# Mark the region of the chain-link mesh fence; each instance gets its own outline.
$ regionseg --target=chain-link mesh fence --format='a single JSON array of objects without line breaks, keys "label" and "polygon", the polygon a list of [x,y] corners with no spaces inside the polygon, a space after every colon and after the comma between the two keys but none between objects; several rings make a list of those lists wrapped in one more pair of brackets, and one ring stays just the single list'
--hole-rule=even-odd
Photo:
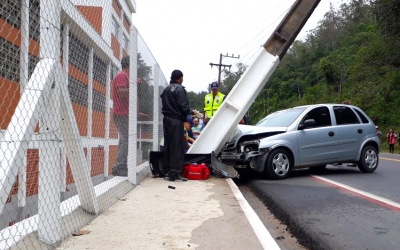
[{"label": "chain-link mesh fence", "polygon": [[137,59],[138,67],[137,76],[139,80],[140,84],[138,84],[138,109],[139,117],[137,126],[138,138],[138,156],[139,154],[138,162],[146,162],[148,159],[148,154],[149,150],[159,150],[159,144],[162,139],[163,129],[162,124],[160,95],[168,83],[154,57],[142,37],[138,33],[138,55]]},{"label": "chain-link mesh fence", "polygon": [[[56,244],[110,206],[149,174],[148,162],[148,150],[157,150],[162,137],[161,112],[159,97],[167,82],[154,57],[142,38],[132,24],[130,17],[135,10],[130,0],[1,0],[0,5],[0,114],[0,158],[1,162],[0,169],[0,249],[37,249]],[[127,55],[129,67],[121,63]]]}]

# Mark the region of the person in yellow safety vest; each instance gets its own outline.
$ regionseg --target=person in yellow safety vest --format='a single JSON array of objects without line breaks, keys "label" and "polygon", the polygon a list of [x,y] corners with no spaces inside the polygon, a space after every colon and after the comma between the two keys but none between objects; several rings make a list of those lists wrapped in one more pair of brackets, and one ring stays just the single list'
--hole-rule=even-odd
[{"label": "person in yellow safety vest", "polygon": [[211,89],[212,93],[206,95],[204,100],[205,104],[204,109],[205,116],[204,117],[211,119],[218,109],[222,103],[225,97],[225,95],[219,92],[219,86],[218,82],[215,82],[211,83]]}]

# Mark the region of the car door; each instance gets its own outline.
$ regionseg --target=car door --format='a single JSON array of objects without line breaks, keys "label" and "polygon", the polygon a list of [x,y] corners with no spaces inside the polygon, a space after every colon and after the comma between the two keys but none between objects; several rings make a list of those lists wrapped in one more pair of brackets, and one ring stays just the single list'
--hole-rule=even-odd
[{"label": "car door", "polygon": [[337,131],[337,135],[341,159],[356,159],[358,155],[363,139],[366,134],[366,129],[364,125],[359,120],[356,114],[351,107],[343,105],[337,105],[333,106],[333,110],[335,118]]},{"label": "car door", "polygon": [[337,146],[338,144],[336,134],[336,128],[332,124],[332,115],[328,107],[322,106],[313,109],[306,114],[301,120],[299,124],[300,126],[306,120],[312,119],[316,121],[315,127],[303,129],[299,129],[297,132],[298,147],[299,155],[299,164],[303,165],[311,163],[316,164],[334,159],[337,155]]}]

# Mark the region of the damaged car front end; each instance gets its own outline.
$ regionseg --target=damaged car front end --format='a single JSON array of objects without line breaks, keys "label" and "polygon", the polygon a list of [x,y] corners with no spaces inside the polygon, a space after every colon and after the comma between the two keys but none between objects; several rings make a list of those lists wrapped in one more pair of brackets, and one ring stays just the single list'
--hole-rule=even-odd
[{"label": "damaged car front end", "polygon": [[260,147],[260,142],[267,138],[278,134],[285,133],[287,128],[283,127],[275,128],[267,128],[244,125],[238,125],[233,135],[226,144],[222,150],[220,157],[225,164],[232,165],[238,170],[243,169],[251,169],[255,170],[260,171],[258,166],[264,165],[262,161],[266,158],[271,149],[270,147]]},{"label": "damaged car front end", "polygon": [[[288,131],[290,131],[290,127],[307,107],[299,107],[283,111],[279,111],[269,115],[263,119],[254,126],[246,125],[238,125],[235,131],[225,145],[221,152],[220,158],[224,163],[233,167],[240,172],[244,172],[246,170],[254,170],[258,172],[264,172],[267,159],[270,153],[274,148],[279,147],[293,148],[289,138]],[[283,156],[275,161],[278,163],[286,166],[287,171],[290,171],[289,166],[290,166],[289,161],[294,161],[292,156],[290,160],[288,156]],[[280,167],[276,167],[276,171],[281,172]]]}]

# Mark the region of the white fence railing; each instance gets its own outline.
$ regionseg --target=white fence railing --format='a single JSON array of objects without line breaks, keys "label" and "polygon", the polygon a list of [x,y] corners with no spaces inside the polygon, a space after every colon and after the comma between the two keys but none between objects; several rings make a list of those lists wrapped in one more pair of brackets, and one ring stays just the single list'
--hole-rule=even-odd
[{"label": "white fence railing", "polygon": [[[39,240],[49,245],[54,246],[108,207],[133,186],[138,184],[141,171],[146,169],[146,161],[143,156],[147,150],[141,150],[144,143],[148,149],[157,149],[161,138],[159,96],[160,88],[166,85],[166,81],[156,61],[133,25],[129,25],[129,30],[121,24],[119,34],[128,40],[129,47],[119,48],[119,53],[115,53],[115,47],[97,31],[72,1],[56,0],[18,0],[15,6],[7,0],[0,5],[0,29],[11,26],[11,30],[19,30],[20,44],[18,45],[19,59],[19,80],[10,81],[20,85],[18,95],[9,89],[6,95],[9,100],[16,103],[14,111],[10,105],[0,111],[11,117],[0,133],[0,215],[0,249],[6,249],[12,246],[19,248],[18,244],[24,240],[28,235],[37,230]],[[118,139],[112,117],[112,79],[116,70],[120,69],[120,59],[124,53],[130,56],[129,89],[129,131],[128,176],[111,178],[111,169],[115,161]],[[34,16],[31,16],[33,4],[38,4],[40,29],[39,40],[34,41],[30,32]],[[11,54],[9,47],[16,48],[16,42],[9,35],[0,38],[3,42],[0,48],[0,54]],[[15,24],[6,14],[11,9],[20,12],[20,25]],[[33,72],[30,73],[30,59],[38,48],[32,48],[36,43],[40,48]],[[103,9],[120,18],[121,23],[126,23],[125,16],[115,14],[115,10],[110,6]],[[1,72],[7,72],[7,76],[0,75],[0,79],[5,85],[9,77],[6,66],[0,66]],[[139,106],[144,111],[149,119],[142,121],[138,121]],[[83,219],[73,212],[80,209],[90,216]],[[107,193],[122,183],[127,183],[115,194]],[[137,77],[145,78],[143,85],[138,88]],[[79,80],[85,84],[75,83]],[[34,154],[29,150],[37,150]]]}]

